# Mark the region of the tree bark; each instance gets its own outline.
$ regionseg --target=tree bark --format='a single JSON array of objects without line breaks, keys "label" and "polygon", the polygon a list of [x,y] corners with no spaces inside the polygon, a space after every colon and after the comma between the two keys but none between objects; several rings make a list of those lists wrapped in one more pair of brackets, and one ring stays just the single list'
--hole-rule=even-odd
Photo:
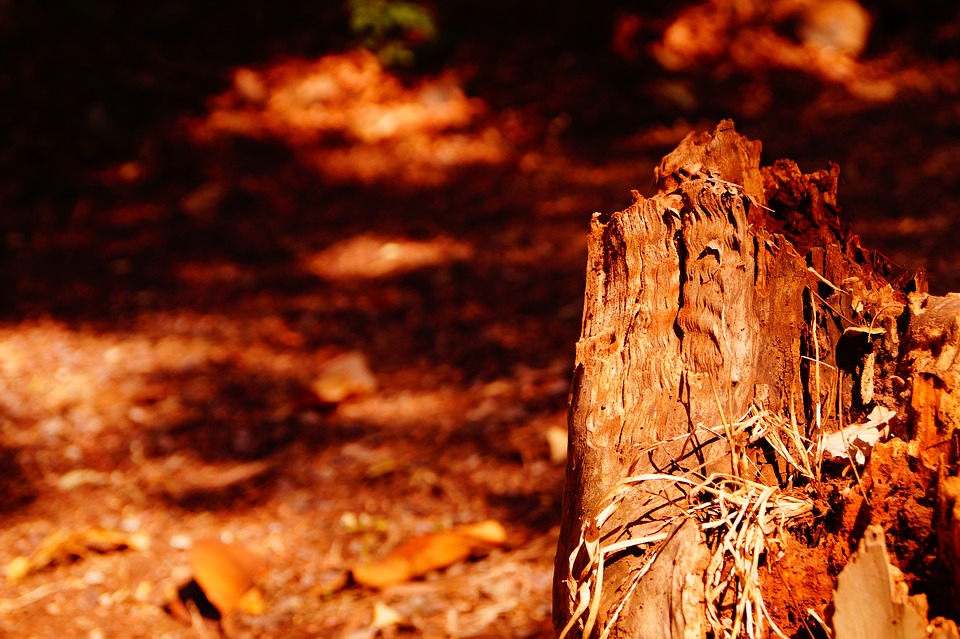
[{"label": "tree bark", "polygon": [[656,169],[657,194],[612,215],[595,214],[591,223],[582,332],[577,345],[569,415],[569,455],[554,584],[554,622],[558,633],[566,635],[687,639],[725,634],[717,614],[731,610],[744,595],[729,569],[731,593],[720,593],[718,552],[709,523],[697,517],[695,505],[707,482],[733,477],[759,494],[770,494],[801,480],[793,470],[763,447],[758,433],[735,428],[753,408],[794,421],[807,441],[816,441],[831,422],[849,423],[904,388],[897,386],[898,324],[906,305],[905,287],[922,288],[922,280],[894,279],[895,268],[841,232],[837,214],[837,166],[805,176],[791,160],[760,169],[760,143],[738,136],[731,121],[723,121],[711,135],[689,136]]}]

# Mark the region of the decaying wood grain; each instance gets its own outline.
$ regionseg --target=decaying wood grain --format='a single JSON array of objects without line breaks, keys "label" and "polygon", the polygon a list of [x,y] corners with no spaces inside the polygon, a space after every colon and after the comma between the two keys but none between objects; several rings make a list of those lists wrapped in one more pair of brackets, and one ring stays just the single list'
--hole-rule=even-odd
[{"label": "decaying wood grain", "polygon": [[[865,531],[859,543],[858,549],[838,577],[834,600],[834,612],[831,619],[834,639],[958,639],[960,635],[954,621],[939,616],[929,620],[930,608],[925,594],[911,594],[903,573],[891,563],[883,528],[872,524]],[[947,501],[956,498],[957,478],[949,478],[945,492],[950,496]],[[949,507],[954,508],[952,500]]]},{"label": "decaying wood grain", "polygon": [[[770,376],[797,379],[796,357],[767,357],[766,375],[759,374],[762,341],[757,339],[761,326],[801,320],[799,303],[778,310],[783,314],[774,318],[769,304],[755,298],[755,284],[774,263],[796,278],[782,284],[799,290],[805,274],[800,256],[781,243],[756,243],[748,224],[748,209],[763,202],[758,145],[745,142],[728,125],[711,138],[687,141],[664,161],[656,174],[661,193],[649,200],[637,196],[634,206],[607,219],[594,215],[589,242],[588,277],[582,335],[578,345],[571,408],[571,449],[561,546],[558,553],[558,574],[566,574],[564,563],[574,547],[581,524],[615,480],[627,476],[630,468],[641,464],[647,472],[674,472],[677,465],[688,470],[714,454],[707,445],[694,456],[677,444],[646,448],[687,432],[691,423],[720,424],[717,397],[720,393],[734,412],[743,412],[759,384],[770,386]],[[648,602],[623,620],[624,633],[639,636],[697,636],[702,634],[702,611],[694,613],[692,630],[660,601],[663,585],[647,578],[634,595],[635,601]],[[700,545],[677,535],[663,552],[679,570],[687,565],[690,574],[677,576],[683,583],[700,569]],[[601,611],[612,609],[623,595],[619,587],[635,567],[629,555],[609,565]],[[670,489],[654,482],[633,507],[622,509],[621,525],[645,510],[670,507],[660,493]],[[557,580],[558,624],[562,628],[573,611],[562,606],[572,600],[565,581]],[[743,168],[726,170],[754,188],[753,193],[721,179],[720,162]],[[645,535],[638,525],[630,534]]]},{"label": "decaying wood grain", "polygon": [[909,296],[909,322],[901,373],[912,381],[911,407],[913,412],[912,427],[908,435],[915,444],[915,452],[927,469],[936,470],[946,461],[955,465],[957,460],[955,432],[960,425],[960,296],[939,297],[916,293]]},{"label": "decaying wood grain", "polygon": [[[953,293],[943,298],[914,292],[909,299],[909,321],[900,373],[910,381],[909,455],[919,461],[913,480],[919,488],[938,497],[934,531],[918,531],[917,536],[923,540],[934,534],[937,541],[937,566],[948,601],[960,602],[960,479],[957,475],[960,452],[960,338],[960,296]],[[960,604],[955,604],[955,613],[960,613]]]},{"label": "decaying wood grain", "polygon": [[947,577],[947,589],[949,594],[955,601],[960,599],[960,477],[942,477],[938,486],[938,515],[937,520],[938,554],[943,572]]},{"label": "decaying wood grain", "polygon": [[834,639],[926,639],[928,605],[924,595],[910,595],[902,574],[890,563],[883,530],[880,526],[869,526],[860,542],[858,550],[838,577],[838,584],[834,599],[836,610],[833,616]]},{"label": "decaying wood grain", "polygon": [[[624,499],[590,543],[644,538],[675,509],[676,489],[664,476],[744,472],[722,438],[688,438],[699,427],[719,428],[741,418],[752,404],[797,419],[811,439],[839,410],[847,421],[865,415],[874,404],[904,390],[903,379],[895,375],[900,349],[899,320],[907,302],[888,263],[843,234],[837,217],[837,166],[806,176],[790,160],[759,168],[760,144],[739,136],[727,120],[710,135],[690,136],[656,169],[658,194],[648,199],[636,195],[632,207],[610,215],[595,214],[590,230],[585,305],[571,395],[567,481],[554,587],[554,615],[556,628],[598,636],[606,629],[611,637],[692,638],[707,636],[703,594],[703,535],[686,524],[659,547],[659,560],[637,581],[643,553],[628,549],[610,556],[604,568],[595,619],[577,623],[582,595],[576,587],[588,560],[578,543],[617,483],[628,476],[655,475]],[[749,478],[771,485],[789,481],[784,468],[767,468],[763,476]]]}]

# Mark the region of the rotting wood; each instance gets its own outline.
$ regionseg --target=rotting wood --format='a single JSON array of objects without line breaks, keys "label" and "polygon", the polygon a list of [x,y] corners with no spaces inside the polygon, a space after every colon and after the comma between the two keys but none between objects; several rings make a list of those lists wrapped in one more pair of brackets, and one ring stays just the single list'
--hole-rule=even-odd
[{"label": "rotting wood", "polygon": [[883,529],[879,526],[869,526],[860,542],[858,550],[838,577],[838,584],[834,598],[835,612],[833,616],[834,639],[926,639],[928,605],[924,595],[909,595],[902,573],[891,564],[887,551]]},{"label": "rotting wood", "polygon": [[909,326],[900,374],[912,379],[911,407],[913,412],[912,428],[908,435],[913,443],[914,453],[928,470],[936,470],[945,462],[954,466],[957,455],[954,434],[960,423],[960,296],[939,297],[916,293],[909,297]]},{"label": "rotting wood", "polygon": [[939,481],[938,492],[938,531],[938,554],[943,572],[947,577],[947,585],[948,595],[955,600],[960,599],[960,477],[944,477]]},{"label": "rotting wood", "polygon": [[[731,568],[731,555],[716,551],[718,530],[758,555],[765,552],[764,540],[743,541],[748,516],[775,543],[788,512],[805,513],[804,499],[822,499],[820,437],[863,418],[879,404],[909,419],[930,410],[928,399],[908,410],[903,402],[927,380],[942,378],[928,371],[913,375],[909,367],[953,366],[953,357],[933,343],[951,345],[960,323],[927,310],[944,304],[926,296],[922,277],[910,279],[841,230],[837,214],[837,166],[807,175],[788,159],[760,169],[760,144],[740,137],[726,120],[710,135],[690,136],[657,167],[657,194],[615,214],[593,216],[589,241],[585,306],[571,393],[567,482],[554,585],[554,622],[563,636],[683,638],[764,634],[766,621],[752,578]],[[930,416],[938,440],[925,439],[919,450],[942,444],[954,387],[936,398],[943,410]],[[763,433],[767,423],[782,423],[795,437],[776,440]],[[709,493],[722,514],[708,521],[703,496]],[[908,419],[901,419],[893,434],[909,440]],[[755,443],[781,444],[781,457]],[[745,598],[754,605],[747,617],[740,609]],[[730,508],[741,508],[738,518],[724,519]],[[869,485],[850,461],[856,481]],[[938,353],[934,362],[924,358],[923,352]],[[907,310],[907,291],[916,292]]]}]

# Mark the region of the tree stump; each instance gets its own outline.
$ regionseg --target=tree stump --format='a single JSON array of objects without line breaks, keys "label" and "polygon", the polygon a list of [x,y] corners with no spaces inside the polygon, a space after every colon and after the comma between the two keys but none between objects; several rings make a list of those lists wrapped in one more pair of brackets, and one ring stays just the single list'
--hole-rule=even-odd
[{"label": "tree stump", "polygon": [[[960,339],[960,300],[927,297],[922,274],[911,278],[840,230],[837,199],[838,166],[806,175],[789,159],[760,169],[760,143],[738,136],[731,121],[723,121],[711,135],[689,135],[656,169],[657,194],[648,200],[634,192],[635,204],[622,212],[594,215],[590,229],[585,304],[571,392],[568,467],[554,582],[554,623],[560,636],[671,638],[761,636],[795,617],[765,601],[760,575],[771,573],[777,557],[802,563],[804,552],[787,543],[794,521],[810,530],[832,516],[839,541],[832,549],[834,563],[847,557],[876,511],[865,511],[869,498],[847,504],[837,494],[870,479],[870,466],[860,468],[879,439],[891,434],[919,443],[921,492],[935,490],[937,474],[956,467],[943,440],[952,441],[956,378],[952,372]],[[910,393],[923,398],[920,406],[909,404]]]}]

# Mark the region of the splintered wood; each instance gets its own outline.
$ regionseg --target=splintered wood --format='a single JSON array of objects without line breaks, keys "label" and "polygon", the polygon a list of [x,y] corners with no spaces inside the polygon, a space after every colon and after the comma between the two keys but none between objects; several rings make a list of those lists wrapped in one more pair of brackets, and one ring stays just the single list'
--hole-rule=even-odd
[{"label": "splintered wood", "polygon": [[[607,628],[614,619],[638,636],[651,636],[649,628],[672,628],[685,634],[686,618],[703,626],[704,604],[695,597],[689,614],[673,617],[667,606],[626,606],[620,586],[629,583],[633,601],[654,601],[663,587],[649,578],[637,582],[631,577],[646,564],[629,557],[608,563],[603,573],[603,555],[571,556],[586,531],[597,528],[595,506],[619,478],[643,473],[694,472],[708,459],[712,470],[728,470],[718,438],[700,434],[716,443],[692,445],[685,438],[692,425],[723,425],[717,399],[733,414],[742,414],[751,400],[755,385],[768,382],[758,373],[760,323],[801,322],[800,305],[777,299],[778,316],[755,292],[755,277],[790,252],[779,247],[758,257],[749,226],[748,209],[762,203],[759,144],[746,142],[728,124],[705,142],[688,141],[662,163],[656,175],[662,193],[649,201],[638,196],[629,210],[606,217],[595,214],[591,229],[583,333],[578,344],[571,412],[572,442],[565,512],[577,514],[564,520],[557,562],[557,623],[563,629],[579,609],[589,610],[584,627]],[[663,519],[643,519],[644,511],[677,512],[670,502],[684,496],[670,480],[652,479],[619,504],[591,543],[619,530],[617,537],[645,537],[663,532]],[[702,559],[708,552],[681,534],[658,541],[659,554],[687,573],[676,576],[682,582],[702,578]],[[763,361],[774,364],[776,378],[796,379],[795,358],[767,357]],[[603,578],[586,589],[575,572],[596,558]],[[794,282],[782,287],[799,289],[805,273],[795,254]],[[632,463],[640,463],[639,473],[627,472]],[[752,193],[737,184],[751,185]]]},{"label": "splintered wood", "polygon": [[838,585],[835,593],[833,621],[834,639],[926,639],[934,635],[939,639],[956,639],[958,635],[954,622],[941,618],[935,619],[932,625],[928,622],[928,604],[924,595],[910,595],[902,573],[889,561],[883,529],[879,526],[869,526],[860,541],[858,550],[838,577]]},{"label": "splintered wood", "polygon": [[[562,523],[554,581],[554,624],[561,637],[642,637],[656,639],[786,636],[808,621],[824,624],[825,606],[765,601],[761,575],[772,573],[785,548],[801,546],[788,532],[802,518],[806,527],[821,525],[826,495],[844,492],[864,516],[880,516],[868,498],[873,479],[869,456],[889,436],[910,442],[910,459],[920,458],[926,470],[915,478],[924,491],[956,466],[953,394],[960,377],[954,370],[960,346],[960,305],[927,296],[922,278],[911,279],[842,230],[837,214],[838,166],[807,175],[788,159],[760,169],[760,143],[739,136],[726,120],[711,135],[689,136],[656,168],[657,194],[647,200],[635,192],[633,206],[614,214],[595,214],[591,223],[582,332],[577,348],[569,418],[570,443]],[[930,522],[921,492],[908,503],[913,522]],[[844,527],[860,519],[840,501],[830,506],[842,514]],[[911,389],[915,395],[911,410],[902,403]],[[831,561],[842,561],[849,551],[839,550]]]}]

